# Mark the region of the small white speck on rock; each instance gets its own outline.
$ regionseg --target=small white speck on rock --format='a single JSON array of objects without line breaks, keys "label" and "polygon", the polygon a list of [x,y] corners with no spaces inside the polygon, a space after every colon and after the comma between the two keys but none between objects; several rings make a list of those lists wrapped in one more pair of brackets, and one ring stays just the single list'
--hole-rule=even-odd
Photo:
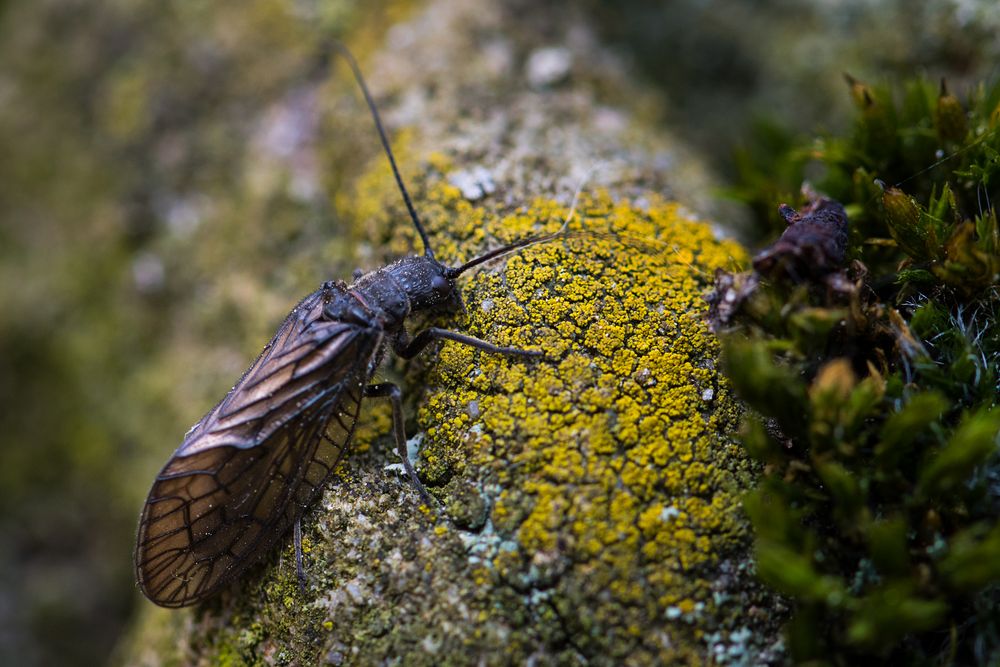
[{"label": "small white speck on rock", "polygon": [[707,402],[713,400],[714,396],[714,389],[708,388],[703,391],[702,395],[702,399]]},{"label": "small white speck on rock", "polygon": [[360,604],[365,599],[357,583],[351,582],[344,587],[346,591],[355,604]]},{"label": "small white speck on rock", "polygon": [[572,55],[566,47],[547,47],[538,49],[532,52],[527,61],[526,68],[526,74],[529,85],[535,88],[541,88],[558,84],[569,76],[572,66]]},{"label": "small white speck on rock", "polygon": [[481,166],[476,166],[471,168],[451,172],[448,176],[448,182],[461,190],[463,197],[470,201],[476,201],[494,192],[496,188],[492,175],[487,169]]},{"label": "small white speck on rock", "polygon": [[680,516],[680,512],[675,506],[671,505],[672,506],[665,507],[661,512],[660,516],[660,520],[666,523],[669,523]]},{"label": "small white speck on rock", "polygon": [[427,635],[421,642],[421,647],[426,653],[434,655],[438,653],[442,643],[440,639],[432,635]]}]

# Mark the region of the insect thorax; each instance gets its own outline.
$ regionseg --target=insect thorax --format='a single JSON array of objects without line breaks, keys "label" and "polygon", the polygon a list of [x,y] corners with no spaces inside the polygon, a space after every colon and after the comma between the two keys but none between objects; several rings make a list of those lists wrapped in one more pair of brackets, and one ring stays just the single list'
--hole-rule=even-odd
[{"label": "insect thorax", "polygon": [[344,321],[357,321],[363,313],[367,313],[367,320],[361,323],[378,326],[390,332],[401,328],[406,318],[414,312],[432,311],[459,312],[462,308],[462,302],[454,281],[446,276],[447,268],[432,258],[424,256],[410,256],[398,260],[387,266],[361,276],[341,294],[334,295],[326,308],[326,316]]}]

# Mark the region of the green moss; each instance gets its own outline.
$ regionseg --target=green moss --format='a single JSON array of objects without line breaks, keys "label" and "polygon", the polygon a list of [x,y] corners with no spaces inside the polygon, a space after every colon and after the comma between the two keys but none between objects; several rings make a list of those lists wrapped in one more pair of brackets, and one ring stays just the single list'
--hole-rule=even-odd
[{"label": "green moss", "polygon": [[[1000,426],[997,397],[1000,350],[1000,235],[995,207],[1000,133],[994,113],[1000,98],[1000,85],[979,86],[961,101],[945,87],[912,80],[897,90],[870,87],[853,79],[848,82],[859,113],[848,136],[831,137],[772,156],[778,174],[801,176],[806,157],[819,162],[817,187],[843,203],[850,216],[849,267],[818,279],[757,276],[736,281],[750,287],[726,345],[727,371],[742,397],[767,420],[767,428],[756,417],[745,424],[744,441],[749,452],[768,464],[769,473],[746,504],[757,532],[758,567],[763,579],[793,599],[796,615],[789,627],[789,645],[795,659],[850,664],[876,658],[902,664],[949,663],[994,664],[1000,655],[1000,620],[994,607],[999,580],[995,483]],[[758,203],[783,187],[776,179],[756,193]]]}]

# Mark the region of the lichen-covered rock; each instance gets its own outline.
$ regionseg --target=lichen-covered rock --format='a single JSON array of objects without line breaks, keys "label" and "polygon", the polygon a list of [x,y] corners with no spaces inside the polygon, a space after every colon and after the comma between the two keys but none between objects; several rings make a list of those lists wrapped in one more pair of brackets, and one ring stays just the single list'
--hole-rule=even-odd
[{"label": "lichen-covered rock", "polygon": [[[485,592],[481,628],[488,634],[511,633],[506,642],[523,660],[538,650],[552,655],[656,662],[693,661],[704,651],[703,632],[719,627],[734,628],[733,610],[746,609],[740,586],[747,526],[739,512],[738,495],[748,480],[746,461],[725,435],[733,428],[736,407],[715,368],[716,343],[707,333],[700,296],[706,271],[732,261],[733,246],[716,242],[705,225],[693,222],[675,205],[657,203],[644,210],[599,196],[580,207],[583,228],[662,242],[658,251],[638,249],[612,237],[586,237],[532,249],[508,261],[505,272],[482,272],[471,282],[467,330],[490,340],[546,351],[547,359],[527,364],[488,356],[457,346],[445,346],[432,370],[429,392],[418,414],[426,432],[422,460],[427,484],[443,487],[446,512],[454,517],[447,533],[456,533],[469,551],[465,572]],[[533,216],[550,217],[543,201],[523,213],[500,219],[489,228],[515,227]],[[504,608],[503,623],[491,617],[490,608]],[[468,515],[469,498],[486,512]]]},{"label": "lichen-covered rock", "polygon": [[[675,204],[656,201],[642,208],[601,195],[586,198],[578,208],[583,234],[530,249],[507,261],[505,270],[485,269],[473,277],[465,294],[469,312],[460,329],[497,343],[547,351],[545,359],[527,362],[494,357],[446,342],[436,360],[408,373],[427,381],[417,414],[418,470],[442,507],[424,508],[406,480],[387,471],[388,421],[385,411],[367,410],[357,450],[306,522],[307,593],[298,593],[290,545],[276,565],[197,611],[171,612],[191,617],[181,635],[181,659],[214,662],[227,655],[250,662],[261,654],[276,663],[315,661],[377,663],[400,657],[404,664],[524,662],[533,656],[561,663],[631,661],[636,664],[699,663],[719,644],[735,656],[767,647],[759,631],[774,624],[763,609],[755,619],[751,611],[762,602],[747,573],[748,527],[739,509],[739,495],[750,479],[746,458],[729,438],[738,410],[716,368],[717,343],[707,332],[700,295],[709,271],[743,256],[735,245],[714,240],[709,229]],[[514,238],[542,225],[557,226],[566,209],[544,199],[483,226],[482,212],[462,200],[453,185],[434,185],[423,211],[432,234],[451,226],[451,238]]]},{"label": "lichen-covered rock", "polygon": [[[772,659],[779,609],[753,582],[748,551],[750,536],[738,500],[750,481],[749,461],[731,439],[739,409],[716,368],[718,348],[704,321],[703,294],[715,269],[744,263],[745,254],[669,197],[700,202],[702,171],[675,140],[643,127],[645,103],[622,70],[572,15],[520,17],[514,4],[435,0],[389,31],[388,45],[364,65],[390,125],[409,128],[395,141],[402,168],[439,259],[451,266],[515,239],[560,229],[580,184],[584,187],[565,238],[528,248],[461,278],[468,313],[449,322],[435,322],[495,343],[545,351],[541,360],[500,358],[449,342],[407,364],[392,364],[384,373],[406,390],[412,454],[436,505],[426,508],[405,478],[395,473],[387,406],[374,404],[363,410],[352,452],[303,524],[307,591],[298,590],[291,545],[231,590],[194,610],[148,612],[132,639],[131,661],[149,664],[523,664],[755,664]],[[337,200],[362,264],[370,267],[419,247],[383,158],[376,156]],[[526,63],[551,41],[560,44],[563,73],[531,83]]]}]

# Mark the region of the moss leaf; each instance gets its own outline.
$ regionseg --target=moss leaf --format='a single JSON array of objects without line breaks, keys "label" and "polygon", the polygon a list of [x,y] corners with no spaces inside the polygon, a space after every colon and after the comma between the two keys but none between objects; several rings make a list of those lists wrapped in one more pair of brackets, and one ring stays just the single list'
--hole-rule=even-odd
[{"label": "moss leaf", "polygon": [[853,644],[876,650],[881,647],[888,647],[907,634],[936,627],[947,611],[947,604],[940,600],[928,600],[919,597],[910,590],[907,585],[896,585],[883,588],[857,601],[854,615],[847,632],[847,639]]},{"label": "moss leaf", "polygon": [[965,418],[947,444],[927,462],[922,471],[919,483],[919,490],[925,497],[947,493],[964,483],[973,470],[995,454],[1000,433],[1000,409],[978,411]]},{"label": "moss leaf", "polygon": [[965,530],[952,537],[949,552],[939,564],[940,572],[954,588],[964,591],[972,591],[1000,580],[1000,526],[984,524],[980,524]]}]

